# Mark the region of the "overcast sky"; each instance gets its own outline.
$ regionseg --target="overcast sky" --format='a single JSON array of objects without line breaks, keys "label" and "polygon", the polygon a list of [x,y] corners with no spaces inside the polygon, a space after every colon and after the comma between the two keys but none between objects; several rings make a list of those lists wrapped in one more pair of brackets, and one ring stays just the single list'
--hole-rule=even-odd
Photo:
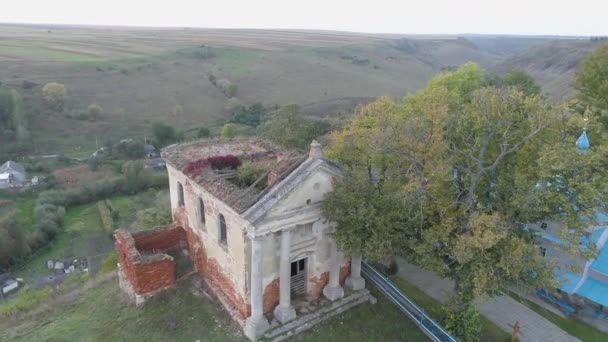
[{"label": "overcast sky", "polygon": [[513,34],[588,35],[608,35],[608,0],[394,0],[181,0],[0,0],[0,22],[108,25],[195,27],[320,29],[386,33],[490,33]]}]

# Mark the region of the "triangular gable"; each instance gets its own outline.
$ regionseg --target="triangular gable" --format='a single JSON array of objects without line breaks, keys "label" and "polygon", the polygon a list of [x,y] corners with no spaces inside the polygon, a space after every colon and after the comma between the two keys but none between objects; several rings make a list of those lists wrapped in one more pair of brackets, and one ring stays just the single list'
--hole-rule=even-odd
[{"label": "triangular gable", "polygon": [[[258,222],[273,210],[288,211],[304,205],[307,199],[318,201],[318,197],[330,189],[332,179],[341,175],[341,170],[335,163],[323,158],[316,159],[308,159],[304,162],[283,180],[276,185],[263,197],[243,214],[244,218],[252,223]],[[319,189],[315,190],[315,183],[318,183]]]}]

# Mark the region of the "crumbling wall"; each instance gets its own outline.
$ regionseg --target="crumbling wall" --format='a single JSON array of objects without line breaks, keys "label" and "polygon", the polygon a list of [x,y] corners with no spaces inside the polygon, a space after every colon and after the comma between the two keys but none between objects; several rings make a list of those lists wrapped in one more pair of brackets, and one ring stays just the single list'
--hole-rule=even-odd
[{"label": "crumbling wall", "polygon": [[157,251],[160,252],[181,249],[186,247],[186,232],[179,226],[175,225],[171,225],[167,227],[161,227],[151,230],[139,231],[132,234],[135,244],[136,249],[141,252]]},{"label": "crumbling wall", "polygon": [[[146,251],[161,250],[167,250],[181,248],[182,242],[186,238],[183,229],[174,226],[170,226],[166,229],[160,229],[144,233],[140,232],[132,234],[124,230],[118,230],[114,233],[116,244],[116,248],[120,264],[120,268],[129,284],[129,291],[133,291],[137,302],[139,303],[137,296],[142,296],[152,294],[175,285],[176,277],[176,264],[174,259],[170,256],[162,253],[146,254]],[[142,250],[138,249],[138,245],[142,247]]]}]

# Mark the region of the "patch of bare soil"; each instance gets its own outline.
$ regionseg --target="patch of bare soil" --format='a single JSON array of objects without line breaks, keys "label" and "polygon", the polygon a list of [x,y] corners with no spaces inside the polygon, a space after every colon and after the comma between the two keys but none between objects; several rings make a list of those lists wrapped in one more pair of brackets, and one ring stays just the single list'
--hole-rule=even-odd
[{"label": "patch of bare soil", "polygon": [[72,188],[81,186],[81,185],[93,183],[99,179],[108,177],[112,175],[112,170],[108,167],[101,168],[96,171],[92,171],[87,165],[80,165],[76,166],[54,170],[53,174],[59,184],[60,184],[67,188]]}]

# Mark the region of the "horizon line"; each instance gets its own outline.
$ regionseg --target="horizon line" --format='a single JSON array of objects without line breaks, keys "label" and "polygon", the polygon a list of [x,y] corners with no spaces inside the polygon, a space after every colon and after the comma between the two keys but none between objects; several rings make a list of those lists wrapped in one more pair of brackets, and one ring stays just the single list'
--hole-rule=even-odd
[{"label": "horizon line", "polygon": [[179,26],[171,25],[138,25],[116,24],[93,24],[71,23],[26,22],[0,22],[0,25],[27,26],[43,26],[93,28],[115,28],[138,29],[162,29],[173,30],[177,29],[186,30],[190,29],[199,30],[247,30],[270,31],[296,32],[300,31],[307,32],[331,32],[355,34],[364,34],[381,36],[386,35],[424,36],[495,36],[537,38],[547,38],[556,37],[577,39],[586,38],[599,38],[608,37],[608,34],[604,35],[582,34],[566,34],[558,33],[554,34],[542,33],[489,33],[471,32],[449,33],[418,33],[396,32],[376,32],[356,31],[329,29],[299,28],[241,27],[216,27],[183,25]]}]

